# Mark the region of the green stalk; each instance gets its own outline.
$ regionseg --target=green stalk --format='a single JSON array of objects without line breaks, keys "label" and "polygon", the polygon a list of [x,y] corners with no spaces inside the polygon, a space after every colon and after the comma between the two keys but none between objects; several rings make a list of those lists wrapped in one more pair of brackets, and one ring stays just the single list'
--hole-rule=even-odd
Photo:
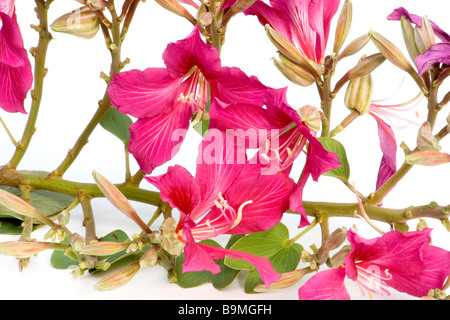
[{"label": "green stalk", "polygon": [[46,2],[43,0],[36,0],[36,9],[40,23],[38,27],[36,27],[39,33],[39,40],[37,48],[34,49],[33,54],[35,57],[34,82],[34,88],[31,92],[32,102],[27,122],[24,130],[22,138],[18,143],[15,152],[6,167],[15,169],[17,167],[24,156],[34,133],[38,115],[42,99],[44,84],[44,78],[47,72],[45,65],[48,47],[52,37],[49,31],[48,24],[48,8],[51,1]]}]

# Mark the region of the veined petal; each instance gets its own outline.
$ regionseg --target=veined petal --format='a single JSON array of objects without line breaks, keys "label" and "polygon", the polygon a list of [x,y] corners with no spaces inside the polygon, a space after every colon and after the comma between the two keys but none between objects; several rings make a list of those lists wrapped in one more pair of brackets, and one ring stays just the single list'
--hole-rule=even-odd
[{"label": "veined petal", "polygon": [[0,16],[2,24],[0,31],[0,63],[8,65],[12,67],[18,67],[23,66],[28,58],[27,52],[24,48],[24,45],[20,29],[16,21],[16,16],[10,17],[4,13],[0,12]]},{"label": "veined petal", "polygon": [[300,180],[298,184],[290,196],[290,207],[291,211],[300,213],[301,217],[300,218],[300,223],[298,229],[304,227],[310,224],[307,218],[306,212],[302,204],[303,194],[303,190],[308,179],[310,175],[310,169],[309,167],[310,165],[307,161],[302,173]]},{"label": "veined petal", "polygon": [[276,272],[272,267],[270,261],[266,258],[261,257],[246,253],[238,251],[226,249],[221,248],[202,244],[196,244],[213,258],[212,259],[218,260],[227,257],[234,259],[242,259],[248,262],[254,266],[259,272],[261,276],[262,280],[265,284],[268,289],[271,283],[279,279],[282,276]]},{"label": "veined petal", "polygon": [[198,67],[204,76],[208,79],[214,78],[220,70],[221,66],[220,57],[219,53],[215,47],[205,43],[202,39],[197,24],[194,29],[187,38],[169,44],[163,54],[163,58],[168,71],[171,76],[175,78],[185,77],[191,70],[194,66]]},{"label": "veined petal", "polygon": [[222,67],[220,71],[215,78],[211,87],[212,89],[212,95],[217,98],[226,103],[233,103],[237,102],[261,106],[265,103],[266,92],[269,88],[264,85],[254,76],[248,76],[238,68],[234,67],[231,68],[227,67]]},{"label": "veined petal", "polygon": [[350,297],[346,289],[344,284],[345,276],[345,269],[340,268],[338,269],[331,269],[322,271],[318,273],[308,280],[304,285],[299,288],[298,292],[300,300],[350,300]]},{"label": "veined petal", "polygon": [[7,14],[11,17],[13,17],[15,9],[15,0],[5,0],[1,2],[0,3],[0,13],[5,13]]},{"label": "veined petal", "polygon": [[[279,223],[284,213],[289,207],[289,197],[296,185],[294,181],[285,174],[280,171],[275,174],[269,175],[264,175],[260,173],[241,179],[237,179],[229,189],[225,192],[224,196],[230,206],[236,209],[236,211],[241,210],[242,217],[240,222],[227,233],[234,234],[247,234],[255,232],[267,230]],[[244,205],[248,200],[252,202]]]},{"label": "veined petal", "polygon": [[416,63],[418,70],[418,74],[420,75],[428,69],[432,65],[436,63],[442,63],[446,65],[450,65],[450,43],[439,43],[433,45],[426,51],[422,54],[416,57]]},{"label": "veined petal", "polygon": [[177,102],[177,98],[182,91],[182,78],[172,78],[165,68],[149,68],[143,71],[137,70],[133,70],[122,72],[114,76],[108,89],[108,93],[111,99],[112,104],[122,112],[138,118],[143,117],[151,117],[166,113],[172,110]]},{"label": "veined petal", "polygon": [[134,156],[142,170],[148,174],[152,172],[154,168],[165,163],[171,159],[178,151],[189,127],[189,123],[191,115],[191,111],[182,103],[178,103],[171,112],[166,113],[152,117],[139,118],[135,123],[130,126],[130,133],[129,152]]},{"label": "veined petal", "polygon": [[188,216],[199,203],[201,199],[200,189],[192,175],[185,168],[178,165],[173,166],[175,167],[169,167],[166,174],[154,177],[148,177],[144,178],[160,190],[161,198],[164,201],[169,202],[170,206],[178,209]]}]

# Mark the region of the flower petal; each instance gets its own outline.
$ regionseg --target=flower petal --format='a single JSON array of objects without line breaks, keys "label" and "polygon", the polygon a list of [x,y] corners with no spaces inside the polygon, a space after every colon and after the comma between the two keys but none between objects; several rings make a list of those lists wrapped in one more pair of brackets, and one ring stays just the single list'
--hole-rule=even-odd
[{"label": "flower petal", "polygon": [[338,269],[331,269],[322,271],[318,273],[308,280],[304,285],[299,288],[298,292],[300,300],[350,300],[350,297],[346,289],[344,284],[345,276],[345,269],[340,268]]},{"label": "flower petal", "polygon": [[152,172],[154,168],[167,162],[177,153],[185,136],[188,129],[191,115],[191,111],[182,102],[175,106],[171,112],[166,113],[152,117],[140,118],[135,123],[130,126],[130,133],[129,152],[134,156],[142,170],[148,174]]},{"label": "flower petal", "polygon": [[137,70],[126,71],[113,76],[113,79],[110,84],[108,91],[112,104],[122,112],[138,118],[143,117],[151,117],[172,111],[179,95],[182,91],[182,78],[172,78],[165,68],[149,68],[143,71]]},{"label": "flower petal", "polygon": [[433,65],[433,64],[438,63],[442,63],[446,65],[450,65],[450,43],[439,43],[433,45],[426,51],[422,54],[416,57],[416,63],[418,70],[418,74],[420,75]]},{"label": "flower petal", "polygon": [[198,67],[206,78],[210,79],[215,77],[221,68],[220,55],[215,47],[207,44],[202,40],[197,24],[194,29],[187,38],[169,44],[163,54],[163,58],[168,71],[171,76],[175,78],[185,77],[191,70],[194,66]]}]

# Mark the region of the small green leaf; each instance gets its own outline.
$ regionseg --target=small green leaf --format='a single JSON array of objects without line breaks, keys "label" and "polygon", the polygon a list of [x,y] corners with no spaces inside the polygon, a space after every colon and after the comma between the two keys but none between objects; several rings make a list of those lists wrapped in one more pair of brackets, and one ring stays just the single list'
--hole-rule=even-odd
[{"label": "small green leaf", "polygon": [[327,172],[323,173],[323,175],[330,176],[338,179],[344,181],[348,181],[350,174],[350,168],[347,157],[345,148],[340,142],[332,138],[326,137],[320,137],[318,139],[326,150],[329,151],[334,152],[337,156],[341,165],[341,167],[336,168]]},{"label": "small green leaf", "polygon": [[184,254],[177,257],[175,264],[175,270],[177,277],[177,283],[180,287],[185,288],[190,288],[198,286],[207,282],[211,281],[212,277],[212,273],[208,271],[188,272],[182,272],[182,266],[184,262],[185,258]]},{"label": "small green leaf", "polygon": [[[284,248],[286,241],[289,241],[289,232],[285,225],[281,223],[266,231],[250,234],[238,240],[230,249],[233,250],[244,252],[258,256],[268,258]],[[225,264],[233,269],[244,270],[254,268],[251,264],[241,259],[235,259],[225,258]]]},{"label": "small green leaf", "polygon": [[0,234],[18,235],[22,233],[23,229],[22,226],[22,222],[21,220],[13,219],[4,218],[0,219]]},{"label": "small green leaf", "polygon": [[113,107],[109,109],[109,110],[105,115],[100,122],[100,125],[106,130],[113,134],[118,138],[124,143],[128,145],[129,140],[130,136],[129,126],[134,122],[129,116],[122,113]]}]

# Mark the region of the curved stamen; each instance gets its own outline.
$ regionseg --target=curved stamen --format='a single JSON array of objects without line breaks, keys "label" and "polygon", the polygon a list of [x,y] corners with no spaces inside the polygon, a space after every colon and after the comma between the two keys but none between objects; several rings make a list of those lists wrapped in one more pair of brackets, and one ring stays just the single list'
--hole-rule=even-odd
[{"label": "curved stamen", "polygon": [[367,290],[367,291],[376,293],[380,295],[386,296],[391,295],[387,289],[389,286],[384,282],[392,279],[392,275],[390,274],[388,269],[385,269],[383,273],[378,266],[371,266],[366,269],[356,264],[356,266],[358,273],[357,281],[359,286]]}]

